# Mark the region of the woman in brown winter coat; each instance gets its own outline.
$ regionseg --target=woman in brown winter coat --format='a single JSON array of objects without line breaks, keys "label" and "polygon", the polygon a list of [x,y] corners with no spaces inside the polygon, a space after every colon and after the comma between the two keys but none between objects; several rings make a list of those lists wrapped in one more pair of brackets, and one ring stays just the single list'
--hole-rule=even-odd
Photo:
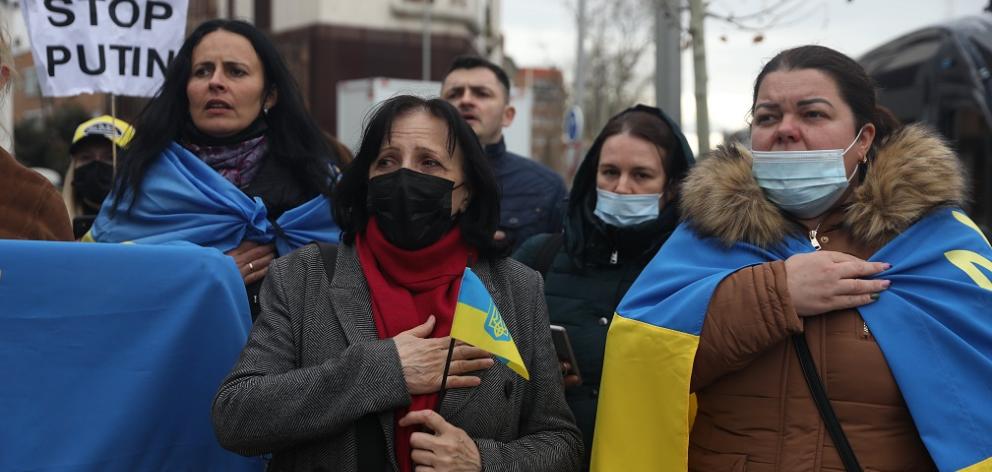
[{"label": "woman in brown winter coat", "polygon": [[[889,140],[892,126],[875,110],[874,90],[863,71],[851,60],[825,48],[806,47],[785,51],[768,63],[756,81],[751,132],[755,162],[761,163],[759,151],[845,149],[844,165],[852,184],[824,208],[790,207],[787,195],[774,202],[776,194],[755,166],[724,148],[687,186],[685,207],[698,225],[727,241],[751,240],[770,243],[799,223],[818,251],[743,269],[724,279],[712,297],[695,361],[691,384],[700,404],[688,448],[690,470],[808,471],[845,469],[813,401],[789,336],[804,332],[832,405],[863,468],[890,471],[935,470],[880,348],[856,308],[873,302],[890,283],[883,279],[866,280],[888,268],[888,264],[865,261],[893,236],[940,203],[962,201],[964,190],[956,159],[939,141],[918,128],[908,128]],[[867,186],[917,178],[921,186],[934,190],[930,195],[904,195],[919,200],[898,208],[879,201],[886,193],[873,191]],[[865,179],[869,161],[907,160],[919,155],[937,155],[928,171],[903,165],[875,165],[871,170],[878,179]],[[852,86],[852,78],[862,79],[862,87]],[[841,276],[829,277],[832,272],[850,269]],[[745,221],[735,224],[741,214],[750,215]],[[857,88],[871,93],[857,95]]]},{"label": "woman in brown winter coat", "polygon": [[[992,285],[977,266],[992,270],[992,250],[976,226],[958,208],[965,201],[965,183],[957,157],[935,134],[917,125],[901,127],[875,103],[875,86],[854,60],[823,46],[805,46],[783,51],[766,64],[755,82],[750,150],[740,146],[722,147],[694,167],[683,184],[682,213],[685,222],[641,275],[619,307],[608,338],[593,461],[599,470],[786,471],[930,471],[992,466],[992,442],[985,427],[992,419],[985,397],[992,391],[991,329],[987,314],[992,302]],[[657,454],[644,454],[638,463],[625,458],[636,453],[620,427],[610,428],[613,418],[623,416],[629,429],[653,440]],[[684,355],[644,356],[666,342],[685,344]],[[632,398],[653,398],[658,411],[625,409]],[[687,393],[696,394],[697,408],[687,427]],[[652,369],[686,373],[652,382]],[[958,235],[968,250],[940,246]],[[636,396],[645,383],[658,394]],[[962,264],[953,253],[969,254],[969,264]],[[651,325],[647,335],[631,336],[644,325]],[[665,420],[674,426],[668,430],[651,427]],[[622,389],[623,377],[637,379]]]}]

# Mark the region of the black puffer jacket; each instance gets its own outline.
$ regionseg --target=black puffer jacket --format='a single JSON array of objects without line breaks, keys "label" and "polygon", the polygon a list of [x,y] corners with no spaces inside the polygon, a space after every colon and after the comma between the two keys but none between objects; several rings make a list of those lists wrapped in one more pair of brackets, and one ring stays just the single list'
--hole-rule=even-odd
[{"label": "black puffer jacket", "polygon": [[[565,217],[563,238],[554,237],[550,234],[537,235],[529,240],[514,254],[515,258],[539,271],[545,271],[545,292],[551,323],[566,326],[583,381],[582,385],[567,389],[566,396],[583,436],[587,452],[591,448],[605,343],[610,322],[617,304],[678,223],[678,198],[668,202],[656,219],[635,226],[620,228],[605,224],[594,213],[597,195],[596,180],[600,149],[606,137],[599,135],[577,171],[569,199],[568,211]],[[669,182],[680,182],[694,160],[691,150],[677,125],[657,108],[639,105],[623,112],[641,111],[658,115],[672,128],[681,145],[673,158],[686,160],[685,171]],[[543,252],[548,249],[559,241],[550,267],[538,267]]]}]

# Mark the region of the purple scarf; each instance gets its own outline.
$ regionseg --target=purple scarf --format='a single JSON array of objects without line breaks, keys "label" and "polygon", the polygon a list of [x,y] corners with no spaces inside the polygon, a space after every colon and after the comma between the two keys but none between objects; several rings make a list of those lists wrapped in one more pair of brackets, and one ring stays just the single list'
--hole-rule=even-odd
[{"label": "purple scarf", "polygon": [[186,142],[185,147],[241,190],[252,181],[259,170],[261,162],[267,148],[265,135],[261,135],[255,138],[249,139],[236,144],[213,146],[201,146]]}]

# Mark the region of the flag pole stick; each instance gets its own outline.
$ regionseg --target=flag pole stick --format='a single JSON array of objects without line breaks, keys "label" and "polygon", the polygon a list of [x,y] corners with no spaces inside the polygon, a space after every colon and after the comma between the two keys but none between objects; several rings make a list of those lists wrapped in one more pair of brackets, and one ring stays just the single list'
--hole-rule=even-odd
[{"label": "flag pole stick", "polygon": [[446,393],[446,381],[448,376],[450,364],[452,359],[453,351],[455,344],[455,339],[451,338],[442,378],[439,399],[435,408],[435,412],[439,413]]},{"label": "flag pole stick", "polygon": [[[116,102],[116,96],[114,92],[111,92],[111,114],[113,121],[113,125],[116,130],[117,127]],[[116,142],[112,142],[112,155],[113,179],[116,180],[117,164],[117,146]]]}]

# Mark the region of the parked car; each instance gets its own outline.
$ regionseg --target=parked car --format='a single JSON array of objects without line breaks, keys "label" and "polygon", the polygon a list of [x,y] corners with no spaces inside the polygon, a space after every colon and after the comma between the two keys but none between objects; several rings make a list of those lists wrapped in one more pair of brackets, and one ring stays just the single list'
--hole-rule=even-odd
[{"label": "parked car", "polygon": [[922,122],[930,124],[947,138],[958,152],[969,176],[972,201],[969,213],[987,234],[992,234],[992,108],[992,13],[962,18],[911,32],[886,43],[866,53],[859,60],[880,86],[879,101],[905,123]]}]

